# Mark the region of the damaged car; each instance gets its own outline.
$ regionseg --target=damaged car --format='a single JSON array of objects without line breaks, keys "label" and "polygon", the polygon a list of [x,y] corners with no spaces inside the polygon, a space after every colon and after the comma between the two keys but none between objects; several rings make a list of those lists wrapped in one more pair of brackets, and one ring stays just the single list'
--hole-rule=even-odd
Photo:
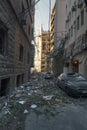
[{"label": "damaged car", "polygon": [[66,73],[68,74],[63,73],[59,75],[57,79],[57,85],[66,92],[67,92],[68,95],[73,96],[79,97],[82,96],[87,96],[87,80],[82,74],[76,73]]}]

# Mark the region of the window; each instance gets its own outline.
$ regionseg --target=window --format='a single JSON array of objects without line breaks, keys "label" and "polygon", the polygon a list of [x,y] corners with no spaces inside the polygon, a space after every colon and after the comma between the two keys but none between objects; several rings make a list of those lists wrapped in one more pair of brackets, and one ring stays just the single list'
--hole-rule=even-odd
[{"label": "window", "polygon": [[44,44],[42,44],[42,50],[45,50],[46,45]]},{"label": "window", "polygon": [[84,0],[86,7],[87,9],[87,0]]},{"label": "window", "polygon": [[19,52],[19,60],[22,61],[23,61],[23,51],[24,49],[22,45],[20,45]]},{"label": "window", "polygon": [[28,27],[28,33],[30,36],[30,24]]},{"label": "window", "polygon": [[69,30],[69,41],[70,39],[70,34],[71,32],[69,28]]},{"label": "window", "polygon": [[28,52],[27,57],[27,64],[29,64],[30,58],[30,54]]},{"label": "window", "polygon": [[76,21],[74,21],[74,26],[73,27],[76,32]]},{"label": "window", "polygon": [[6,44],[7,38],[6,40],[7,36],[7,31],[4,27],[0,27],[0,54],[4,55],[5,54]]},{"label": "window", "polygon": [[71,12],[69,12],[69,21],[71,21]]},{"label": "window", "polygon": [[77,30],[79,30],[79,15],[77,18]]},{"label": "window", "polygon": [[23,1],[22,2],[22,6],[21,19],[21,23],[22,25],[26,25],[26,16],[27,18],[24,6]]},{"label": "window", "polygon": [[84,23],[84,10],[82,10],[81,13],[81,25],[85,24]]},{"label": "window", "polygon": [[73,35],[73,26],[71,26],[71,38]]}]

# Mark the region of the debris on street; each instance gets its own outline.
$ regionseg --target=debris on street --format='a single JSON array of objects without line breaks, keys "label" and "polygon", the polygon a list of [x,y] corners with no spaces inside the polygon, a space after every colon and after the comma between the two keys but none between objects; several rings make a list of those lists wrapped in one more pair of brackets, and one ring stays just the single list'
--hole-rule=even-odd
[{"label": "debris on street", "polygon": [[19,101],[17,102],[23,105],[25,102],[26,101]]},{"label": "debris on street", "polygon": [[43,96],[43,99],[47,100],[51,100],[53,96],[54,95],[49,95],[47,96]]},{"label": "debris on street", "polygon": [[[46,115],[47,117],[56,115],[56,114],[60,112],[58,108],[61,106],[63,106],[66,104],[75,104],[79,103],[80,104],[81,99],[78,99],[78,100],[68,96],[68,95],[56,86],[55,81],[55,79],[47,80],[45,80],[43,75],[41,74],[36,74],[35,76],[31,78],[31,80],[27,83],[22,85],[17,88],[7,97],[2,98],[2,100],[0,100],[0,130],[6,130],[4,129],[10,130],[15,130],[20,128],[20,130],[23,130],[23,123],[25,120],[28,113],[29,115],[30,111],[36,112],[35,113],[38,115]],[[8,125],[8,129],[7,128]],[[14,129],[13,128],[14,125]]]},{"label": "debris on street", "polygon": [[24,114],[27,114],[28,112],[28,110],[26,108],[24,111]]},{"label": "debris on street", "polygon": [[35,104],[34,104],[29,107],[33,109],[37,107],[37,105]]}]

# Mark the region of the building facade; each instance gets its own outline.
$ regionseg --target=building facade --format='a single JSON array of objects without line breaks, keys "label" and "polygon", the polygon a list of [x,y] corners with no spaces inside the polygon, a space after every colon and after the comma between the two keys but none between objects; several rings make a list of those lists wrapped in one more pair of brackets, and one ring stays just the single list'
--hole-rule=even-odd
[{"label": "building facade", "polygon": [[31,49],[32,47],[31,42],[33,39],[34,21],[34,6],[31,5],[34,5],[34,1],[28,0],[17,0],[13,1],[13,0],[2,1],[0,0],[0,96],[4,96],[8,94],[10,92],[16,87],[28,81],[30,76],[30,69],[33,64],[32,60],[31,59]]},{"label": "building facade", "polygon": [[53,71],[53,58],[52,54],[54,51],[54,31],[55,33],[54,26],[55,17],[55,13],[56,1],[54,5],[55,6],[53,6],[51,15],[50,24],[50,62],[51,68],[50,66],[52,73]]},{"label": "building facade", "polygon": [[62,43],[61,44],[61,40],[65,37],[66,32],[65,27],[65,14],[66,4],[66,0],[56,0],[55,3],[55,4],[52,11],[53,22],[51,22],[51,27],[52,29],[53,27],[53,31],[51,28],[51,32],[53,34],[53,38],[51,38],[55,41],[53,42],[54,44],[54,51],[52,55],[53,57],[53,71],[55,75],[58,75],[63,72],[63,56],[59,54],[61,53],[60,51],[60,47]]},{"label": "building facade", "polygon": [[49,67],[48,62],[48,53],[50,52],[48,52],[50,48],[49,46],[51,45],[49,44],[50,38],[49,31],[44,31],[42,27],[41,27],[39,32],[38,35],[38,41],[37,46],[38,50],[37,53],[38,61],[37,65],[38,63],[37,71],[40,72],[44,72],[48,71],[49,68],[48,65]]},{"label": "building facade", "polygon": [[70,1],[72,0],[67,0],[66,9],[66,27],[68,39],[67,38],[65,49],[64,58],[65,62],[64,63],[65,67],[68,72],[78,72],[86,76],[87,76],[87,10],[86,1],[82,0],[76,0]]}]

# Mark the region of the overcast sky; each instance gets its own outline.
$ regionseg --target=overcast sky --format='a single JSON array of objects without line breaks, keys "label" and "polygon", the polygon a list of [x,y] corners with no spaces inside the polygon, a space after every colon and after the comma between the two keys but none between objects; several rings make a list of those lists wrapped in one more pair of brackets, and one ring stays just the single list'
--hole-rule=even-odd
[{"label": "overcast sky", "polygon": [[[36,4],[35,9],[35,35],[38,35],[38,30],[39,30],[41,25],[42,25],[44,30],[48,30],[49,26],[48,28],[49,22],[49,0],[41,0]],[[55,0],[51,0],[51,10],[54,4]]]}]

